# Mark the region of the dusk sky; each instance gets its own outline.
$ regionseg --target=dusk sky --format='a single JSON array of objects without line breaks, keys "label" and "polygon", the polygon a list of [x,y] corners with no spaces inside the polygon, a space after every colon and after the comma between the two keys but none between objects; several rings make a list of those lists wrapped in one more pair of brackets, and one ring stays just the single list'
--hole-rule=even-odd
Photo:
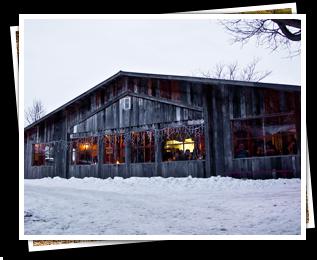
[{"label": "dusk sky", "polygon": [[216,63],[227,63],[238,61],[241,66],[249,63],[256,57],[261,59],[258,66],[258,70],[272,70],[272,74],[263,81],[270,82],[292,84],[300,84],[300,55],[289,59],[287,49],[276,52],[260,47],[256,47],[254,40],[243,46],[231,43],[231,37],[216,20],[207,19],[197,20],[80,20],[25,20],[25,36],[24,40],[25,76],[24,84],[25,94],[25,107],[29,107],[35,99],[40,99],[44,104],[47,113],[57,108],[121,70],[128,71],[178,75],[199,76],[201,71],[213,70]]}]

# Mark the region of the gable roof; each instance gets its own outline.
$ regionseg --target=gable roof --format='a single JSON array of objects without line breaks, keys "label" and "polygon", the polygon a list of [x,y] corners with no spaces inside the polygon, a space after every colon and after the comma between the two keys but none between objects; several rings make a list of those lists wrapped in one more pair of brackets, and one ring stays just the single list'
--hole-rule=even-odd
[{"label": "gable roof", "polygon": [[225,85],[246,87],[267,88],[288,91],[300,91],[300,85],[288,85],[282,84],[268,83],[245,81],[230,80],[220,79],[216,79],[203,77],[181,76],[177,75],[155,74],[134,72],[120,71],[119,72],[105,80],[73,99],[56,109],[24,128],[25,131],[33,127],[56,113],[62,110],[95,91],[101,87],[108,84],[117,79],[121,77],[131,77],[148,78],[157,79],[176,80],[202,84],[203,85],[209,85],[216,86]]}]

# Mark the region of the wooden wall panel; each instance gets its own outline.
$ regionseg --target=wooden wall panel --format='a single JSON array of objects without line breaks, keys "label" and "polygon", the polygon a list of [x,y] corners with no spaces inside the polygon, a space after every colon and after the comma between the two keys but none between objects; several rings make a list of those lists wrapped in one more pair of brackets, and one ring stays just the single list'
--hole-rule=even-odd
[{"label": "wooden wall panel", "polygon": [[[245,118],[265,114],[265,100],[272,107],[272,100],[268,99],[267,90],[262,88],[252,88],[233,86],[206,86],[203,94],[201,85],[183,81],[167,83],[171,86],[171,96],[174,100],[162,98],[163,102],[154,99],[153,96],[160,97],[160,87],[163,83],[155,79],[141,80],[137,79],[129,80],[129,90],[140,95],[131,97],[131,110],[124,110],[122,101],[117,95],[128,89],[128,83],[125,79],[114,83],[102,90],[99,94],[93,93],[80,102],[74,103],[67,109],[56,114],[33,129],[33,133],[27,135],[24,163],[25,163],[25,178],[35,178],[59,176],[64,177],[70,177],[74,176],[82,178],[86,176],[103,178],[119,176],[125,177],[136,176],[162,176],[167,177],[172,176],[185,177],[191,175],[195,177],[205,177],[205,162],[199,161],[188,161],[163,163],[131,164],[128,170],[126,165],[104,165],[99,159],[99,164],[90,166],[84,165],[68,167],[69,160],[67,151],[65,147],[60,146],[56,157],[54,166],[32,166],[32,142],[47,142],[59,140],[69,141],[69,134],[74,132],[73,124],[77,124],[77,132],[89,135],[107,129],[129,128],[133,129],[144,128],[161,127],[189,120],[199,120],[208,117],[209,138],[208,143],[210,161],[209,162],[212,175],[230,176],[236,171],[242,172],[240,177],[257,178],[269,178],[272,169],[291,169],[295,177],[300,177],[300,156],[291,156],[239,159],[233,159],[232,146],[231,119],[238,118]],[[286,92],[280,91],[272,91],[279,96],[278,111],[286,111],[287,105]],[[209,106],[208,112],[196,111],[193,107],[203,107],[203,95],[207,95],[206,101],[208,105],[204,104],[204,109]],[[300,94],[296,97],[297,113],[299,119]],[[100,106],[112,100],[106,108]],[[150,95],[151,98],[142,97],[142,95]],[[152,91],[155,86],[157,91]],[[301,126],[297,126],[299,131]]]}]

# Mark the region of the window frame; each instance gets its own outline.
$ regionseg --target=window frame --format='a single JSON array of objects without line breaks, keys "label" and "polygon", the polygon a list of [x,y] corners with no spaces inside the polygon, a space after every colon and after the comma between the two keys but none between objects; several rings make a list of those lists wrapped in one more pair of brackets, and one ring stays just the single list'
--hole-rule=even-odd
[{"label": "window frame", "polygon": [[[150,130],[146,130],[142,131],[131,131],[131,152],[130,154],[131,158],[131,162],[132,164],[141,163],[155,163],[155,135],[154,131]],[[134,140],[134,134],[141,135],[141,140],[142,144],[141,146],[138,142],[137,145]],[[143,161],[139,161],[139,151],[141,150],[143,154]],[[151,132],[149,143],[146,144],[146,135]],[[149,156],[150,160],[146,160],[146,152],[148,148],[150,152]],[[136,160],[133,159],[136,158]]]},{"label": "window frame", "polygon": [[[70,152],[70,165],[73,166],[80,166],[85,165],[89,166],[96,165],[99,163],[99,150],[98,137],[94,136],[93,137],[89,137],[77,138],[71,140],[69,152]],[[89,162],[91,163],[79,163],[82,154],[86,154],[85,156],[88,157],[87,154],[90,154],[89,155],[90,159],[85,161]],[[80,151],[79,145],[89,145],[90,148],[83,151]],[[94,156],[94,151],[96,154],[96,156]],[[79,140],[83,140],[84,141],[79,141]],[[74,156],[75,153],[75,158]]]},{"label": "window frame", "polygon": [[[188,159],[182,158],[184,159],[174,160],[165,160],[164,155],[165,147],[167,142],[170,141],[177,140],[177,137],[175,136],[168,139],[167,139],[166,135],[168,134],[164,133],[162,141],[162,151],[161,149],[162,157],[162,161],[163,163],[185,161],[201,161],[205,160],[206,156],[206,155],[205,132],[203,128],[202,132],[198,138],[194,136],[196,135],[190,134],[186,135],[186,131],[184,131],[184,136],[182,136],[182,141],[178,141],[181,143],[179,144],[175,144],[175,146],[178,145],[182,145],[183,147],[183,155],[185,152],[185,145],[188,144],[193,144],[194,146],[193,152],[190,153],[194,154],[195,150],[199,152],[198,153],[195,158]],[[184,126],[180,127],[170,127],[165,130],[170,131],[170,129],[177,129],[184,128],[187,126]],[[189,139],[193,140],[191,142],[187,141],[184,140]],[[198,154],[203,157],[199,160]],[[174,147],[174,144],[169,145]]]},{"label": "window frame", "polygon": [[[124,133],[118,133],[120,134],[115,133],[111,133],[109,134],[105,134],[103,140],[103,150],[104,154],[103,155],[103,159],[102,163],[108,165],[121,164],[125,164],[126,162],[126,158],[125,154],[126,148],[125,137]],[[107,137],[114,138],[114,142],[113,140],[112,142],[110,138],[110,145],[113,150],[113,154],[112,155],[113,158],[112,163],[110,159],[109,162],[107,162],[106,157],[106,152],[107,146],[106,141],[107,143]],[[120,139],[123,140],[122,143],[122,151],[121,148],[120,143],[118,143],[118,138],[120,142]],[[123,162],[120,162],[121,157],[120,156],[121,152],[123,155]],[[119,156],[119,160],[118,158]]]},{"label": "window frame", "polygon": [[[51,142],[46,142],[48,143],[32,143],[32,160],[31,165],[32,167],[41,166],[54,166],[55,164],[55,143]],[[35,164],[35,154],[41,154],[39,155],[44,158],[42,158],[42,163],[38,164]],[[39,152],[35,153],[35,146],[39,146],[40,147],[36,149],[40,149]],[[51,158],[53,159],[52,162],[47,162],[46,158],[51,159]],[[48,153],[46,149],[48,146]],[[47,156],[48,155],[48,158]]]},{"label": "window frame", "polygon": [[[299,155],[300,145],[297,145],[297,153],[291,154],[285,154],[267,155],[266,144],[267,139],[268,135],[265,134],[265,120],[269,118],[288,117],[292,117],[294,120],[295,129],[296,127],[296,113],[292,111],[292,112],[277,113],[271,114],[267,114],[255,116],[246,117],[242,118],[234,118],[230,119],[231,135],[231,146],[232,156],[234,160],[249,159],[259,158],[276,157],[298,156]],[[234,126],[233,128],[234,121],[240,121],[257,120],[255,119],[260,119],[262,123],[262,135],[260,136],[248,138],[235,138],[234,133]],[[240,140],[250,140],[261,139],[262,137],[263,143],[263,155],[259,156],[251,155],[253,156],[243,157],[240,158],[235,156],[235,142],[237,139]],[[295,135],[297,136],[301,133],[298,133],[296,129]],[[281,134],[282,137],[289,135],[290,134]]]}]

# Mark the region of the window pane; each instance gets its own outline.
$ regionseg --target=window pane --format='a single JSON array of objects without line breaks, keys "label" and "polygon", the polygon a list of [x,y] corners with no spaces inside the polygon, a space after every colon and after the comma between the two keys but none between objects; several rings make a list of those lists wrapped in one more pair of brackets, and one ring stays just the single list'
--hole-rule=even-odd
[{"label": "window pane", "polygon": [[115,163],[117,164],[124,163],[125,161],[125,150],[124,135],[122,134],[118,134],[120,135],[112,135],[112,142],[113,140],[112,146],[113,160],[111,163]]},{"label": "window pane", "polygon": [[233,121],[233,129],[236,138],[250,138],[259,137],[263,136],[263,132],[262,119],[253,119],[249,120],[237,120]]},{"label": "window pane", "polygon": [[33,160],[32,164],[33,166],[37,166],[44,165],[44,155],[45,155],[41,144],[33,144]]},{"label": "window pane", "polygon": [[32,149],[32,155],[33,159],[32,162],[32,166],[51,165],[55,164],[54,163],[54,145],[53,143],[50,143],[46,144],[33,144]]},{"label": "window pane", "polygon": [[52,144],[49,144],[45,145],[45,163],[46,165],[50,165],[54,163],[54,145]]},{"label": "window pane", "polygon": [[104,163],[113,164],[117,164],[124,163],[125,161],[125,150],[124,135],[122,134],[113,134],[111,135],[105,135],[104,142]]},{"label": "window pane", "polygon": [[287,92],[285,93],[286,105],[286,111],[293,112],[295,111],[295,94],[291,92]]},{"label": "window pane", "polygon": [[259,138],[256,138],[251,141],[253,141],[252,144],[253,144],[252,149],[250,152],[250,156],[256,156],[254,157],[264,156],[265,151],[264,148],[264,141],[263,137]]},{"label": "window pane", "polygon": [[171,99],[171,92],[170,81],[166,80],[160,80],[160,96],[163,98]]},{"label": "window pane", "polygon": [[131,157],[132,164],[133,163],[154,162],[155,160],[155,152],[154,154],[155,148],[154,133],[151,131],[146,131],[142,132],[132,132]]},{"label": "window pane", "polygon": [[82,138],[74,140],[71,143],[71,164],[86,165],[94,164],[98,163],[98,149],[97,138],[95,137],[93,138]]},{"label": "window pane", "polygon": [[233,150],[235,158],[243,158],[253,156],[259,156],[263,155],[264,151],[263,130],[263,119],[257,118],[258,119],[240,120],[236,120],[232,122],[233,130]]},{"label": "window pane", "polygon": [[280,96],[278,91],[274,90],[270,89],[272,90],[265,90],[264,95],[264,103],[265,113],[268,114],[279,113],[280,111]]},{"label": "window pane", "polygon": [[193,160],[200,160],[205,158],[205,146],[203,129],[198,127],[196,132],[187,131],[189,130],[184,127],[177,128],[170,128],[165,130],[164,137],[162,160],[165,161]]},{"label": "window pane", "polygon": [[246,138],[242,138],[244,139],[235,139],[234,144],[234,154],[235,158],[242,158],[249,157],[250,155],[250,150],[247,148],[251,146],[250,143],[250,139]]},{"label": "window pane", "polygon": [[110,164],[115,163],[114,152],[114,143],[113,145],[114,140],[113,135],[105,135],[104,140],[104,163],[108,163]]},{"label": "window pane", "polygon": [[266,150],[266,155],[278,155],[297,154],[297,145],[296,130],[295,119],[294,115],[288,115],[286,116],[270,117],[265,119],[265,128]]},{"label": "window pane", "polygon": [[298,149],[295,120],[294,114],[288,114],[286,115],[272,116],[255,119],[245,120],[236,120],[232,121],[233,139],[233,150],[235,158],[243,158],[255,156],[271,156],[278,155],[297,154]]},{"label": "window pane", "polygon": [[181,99],[181,90],[179,81],[171,81],[171,99],[178,101]]}]

